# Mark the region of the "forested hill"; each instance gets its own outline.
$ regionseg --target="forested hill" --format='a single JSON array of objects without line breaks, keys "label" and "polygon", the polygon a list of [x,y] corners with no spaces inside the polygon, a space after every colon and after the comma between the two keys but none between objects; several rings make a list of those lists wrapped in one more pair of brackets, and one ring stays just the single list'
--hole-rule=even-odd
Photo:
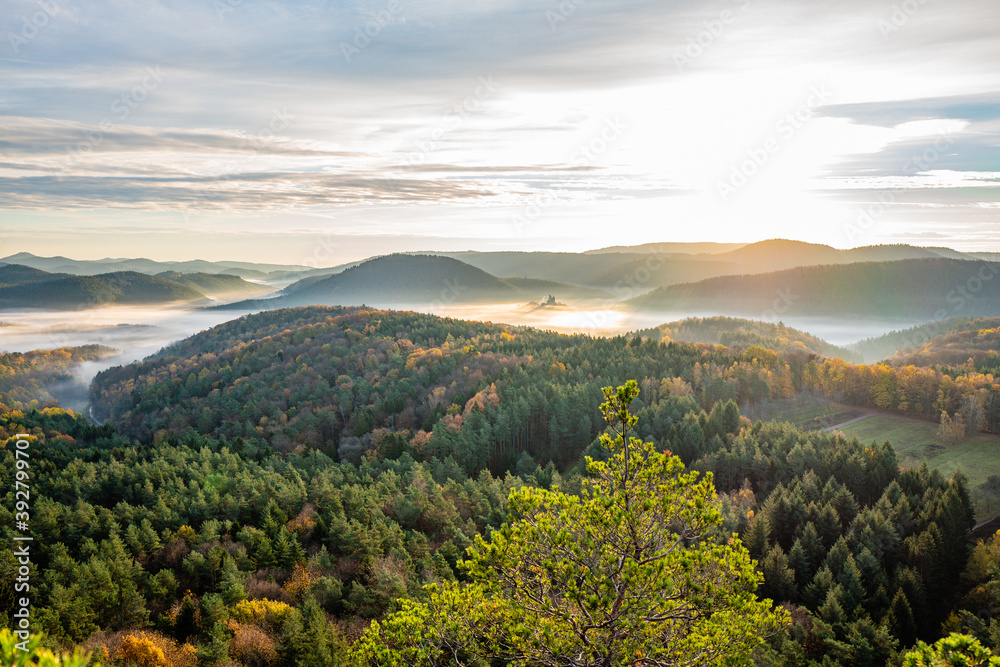
[{"label": "forested hill", "polygon": [[403,306],[425,309],[434,305],[505,302],[510,303],[526,302],[530,298],[537,300],[541,295],[525,292],[511,284],[479,269],[452,258],[432,255],[414,255],[396,254],[371,259],[337,274],[319,279],[312,277],[287,287],[277,298],[231,304],[232,309],[277,308],[312,305],[365,305],[378,307]]},{"label": "forested hill", "polygon": [[524,295],[508,283],[484,271],[448,257],[397,254],[372,259],[315,283],[300,291],[294,292],[294,299],[304,300],[308,303],[358,305],[363,304],[376,305],[388,303],[417,303],[438,301],[446,304],[491,301],[516,301]]},{"label": "forested hill", "polygon": [[115,272],[92,276],[54,274],[18,265],[0,266],[0,308],[29,308],[76,309],[109,305],[142,305],[205,301],[209,291],[213,296],[256,295],[271,291],[230,275],[184,274],[167,273],[161,276],[153,276],[132,271]]},{"label": "forested hill", "polygon": [[68,347],[46,350],[31,351],[26,353],[0,353],[0,413],[11,410],[25,411],[55,404],[55,394],[78,381],[73,372],[76,365],[82,362],[98,360],[112,355],[117,351],[104,346],[93,344],[77,347]]},{"label": "forested hill", "polygon": [[0,290],[0,305],[7,307],[34,307],[67,309],[115,304],[120,305],[130,305],[196,301],[204,298],[203,294],[191,287],[166,279],[133,272],[120,272],[94,276],[71,276],[54,280],[10,287]]},{"label": "forested hill", "polygon": [[67,274],[58,274],[50,273],[34,268],[26,266],[13,264],[8,264],[0,266],[0,289],[10,287],[39,283],[68,277]]},{"label": "forested hill", "polygon": [[[1000,317],[974,318],[960,317],[943,320],[936,320],[902,330],[889,332],[881,336],[865,339],[851,345],[851,349],[863,355],[866,361],[871,362],[887,359],[897,363],[897,359],[910,358],[916,362],[915,354],[922,354],[922,349],[934,350],[934,355],[921,356],[920,360],[932,365],[939,363],[964,363],[970,357],[979,358],[983,352],[988,352],[992,337],[978,340],[964,352],[953,346],[947,350],[941,349],[949,343],[958,343],[957,338],[943,342],[951,335],[974,331],[977,336],[980,330],[994,330],[1000,327]],[[946,353],[944,358],[938,353]]]},{"label": "forested hill", "polygon": [[658,340],[713,343],[744,350],[754,345],[784,353],[804,352],[826,357],[837,357],[850,361],[860,361],[860,355],[847,349],[836,346],[816,337],[783,324],[720,316],[705,318],[691,318],[663,324],[655,328],[636,331],[637,335]]},{"label": "forested hill", "polygon": [[959,330],[935,336],[926,342],[908,350],[898,352],[888,359],[889,363],[899,366],[911,365],[922,366],[969,366],[975,369],[996,374],[1000,367],[1000,318],[984,318],[971,320],[960,326]]},{"label": "forested hill", "polygon": [[814,316],[938,319],[951,316],[1000,315],[1000,280],[995,279],[1000,270],[1000,264],[936,258],[805,267],[756,275],[728,276],[661,288],[625,302],[631,309],[662,312],[703,312],[760,317],[765,314],[771,317]]},{"label": "forested hill", "polygon": [[[32,414],[28,425],[0,420],[9,433],[25,427],[39,434],[33,451],[57,464],[38,492],[53,499],[40,523],[44,580],[40,605],[54,609],[43,620],[55,635],[81,642],[98,628],[121,632],[153,622],[174,641],[191,641],[204,654],[295,665],[302,655],[343,649],[369,621],[397,609],[394,598],[427,599],[423,585],[455,579],[457,561],[475,533],[488,534],[503,519],[505,491],[524,484],[579,493],[581,455],[606,456],[594,439],[606,429],[598,410],[602,388],[635,377],[642,391],[631,407],[639,420],[634,434],[676,454],[693,469],[713,472],[723,537],[738,532],[765,576],[758,595],[787,603],[794,623],[762,650],[764,665],[885,664],[918,638],[936,640],[942,623],[962,594],[972,510],[964,477],[948,480],[925,469],[902,470],[889,444],[862,443],[833,433],[801,433],[788,424],[749,424],[734,403],[788,396],[798,378],[777,355],[738,355],[714,345],[644,341],[639,337],[597,338],[362,308],[310,307],[249,315],[194,336],[141,363],[105,371],[94,380],[95,411],[111,420],[96,439],[92,426]],[[56,531],[73,525],[73,545],[65,546]],[[797,380],[825,372],[814,360]],[[840,360],[832,362],[838,378],[847,370]]]},{"label": "forested hill", "polygon": [[182,273],[174,271],[168,271],[156,274],[156,277],[163,278],[191,288],[206,296],[213,298],[227,298],[239,296],[258,295],[273,291],[272,289],[248,282],[237,275],[204,273]]},{"label": "forested hill", "polygon": [[[574,461],[600,431],[592,410],[602,387],[630,376],[672,378],[699,362],[729,368],[731,356],[691,345],[627,344],[628,340],[569,336],[527,328],[445,319],[427,315],[355,308],[312,307],[267,312],[243,317],[197,335],[160,353],[155,359],[101,373],[94,379],[94,412],[135,437],[151,437],[158,430],[180,431],[189,427],[213,437],[240,438],[284,450],[298,446],[317,447],[335,456],[350,457],[385,448],[426,453],[447,451],[469,472],[490,465],[511,465],[525,448],[541,460]],[[780,381],[778,370],[761,369],[761,384],[727,383],[720,376],[709,393],[717,398],[749,399]],[[659,392],[659,380],[646,386],[651,396]]]}]

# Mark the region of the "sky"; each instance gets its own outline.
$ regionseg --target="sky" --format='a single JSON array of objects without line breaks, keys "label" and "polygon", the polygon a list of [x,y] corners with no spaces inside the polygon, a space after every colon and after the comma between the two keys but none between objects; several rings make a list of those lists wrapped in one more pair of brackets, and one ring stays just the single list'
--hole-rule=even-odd
[{"label": "sky", "polygon": [[994,0],[848,0],[804,3],[799,0],[291,0],[0,0],[0,257],[22,251],[79,258],[226,259],[326,266],[382,253],[412,250],[576,250],[662,241],[752,241],[780,237],[846,247],[898,242],[1000,252],[1000,4]]}]

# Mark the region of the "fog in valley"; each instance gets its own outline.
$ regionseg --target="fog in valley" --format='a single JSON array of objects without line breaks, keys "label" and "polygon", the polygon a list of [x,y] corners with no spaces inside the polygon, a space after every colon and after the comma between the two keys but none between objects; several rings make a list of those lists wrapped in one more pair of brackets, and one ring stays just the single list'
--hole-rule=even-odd
[{"label": "fog in valley", "polygon": [[[103,359],[83,363],[76,367],[77,380],[51,389],[64,407],[80,411],[87,410],[87,386],[97,373],[108,368],[143,359],[170,344],[245,314],[241,310],[139,307],[106,307],[79,311],[10,310],[0,313],[0,351],[14,352],[98,344],[111,349]],[[598,336],[613,336],[691,317],[711,317],[719,312],[638,312],[622,310],[610,304],[592,301],[584,304],[547,306],[519,303],[462,305],[440,304],[378,304],[382,307],[421,311],[452,318],[529,326],[566,333],[581,333]],[[851,319],[800,316],[784,317],[764,314],[763,321],[780,322],[841,346],[914,325],[916,321]]]},{"label": "fog in valley", "polygon": [[97,344],[111,349],[106,357],[96,361],[87,361],[75,366],[76,381],[48,388],[62,406],[73,410],[86,412],[88,401],[87,388],[95,375],[105,369],[143,359],[172,343],[235,318],[241,314],[225,310],[113,306],[79,311],[10,310],[0,312],[0,352],[22,352]]},{"label": "fog in valley", "polygon": [[[522,304],[489,304],[485,305],[429,307],[426,311],[436,315],[471,320],[488,321],[530,326],[566,333],[581,333],[604,336],[618,335],[692,317],[703,318],[724,315],[735,317],[740,315],[710,311],[635,312],[623,310],[613,306],[551,307],[529,308]],[[818,337],[838,346],[846,346],[869,337],[876,337],[892,331],[905,329],[922,322],[915,320],[876,320],[856,318],[772,315],[768,313],[756,319],[775,324],[779,322]]]}]

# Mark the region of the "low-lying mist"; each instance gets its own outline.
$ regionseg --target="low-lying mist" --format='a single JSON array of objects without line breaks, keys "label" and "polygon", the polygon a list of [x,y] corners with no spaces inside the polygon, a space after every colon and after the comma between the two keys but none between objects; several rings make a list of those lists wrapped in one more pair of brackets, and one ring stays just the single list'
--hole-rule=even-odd
[{"label": "low-lying mist", "polygon": [[[718,315],[739,316],[715,311],[693,311],[651,312],[623,310],[611,305],[591,305],[576,307],[545,307],[530,309],[521,304],[491,304],[487,305],[452,305],[432,307],[426,311],[438,315],[463,319],[480,320],[532,326],[567,333],[585,333],[593,335],[617,335],[640,329],[655,327],[665,323],[693,317],[710,317]],[[783,324],[813,335],[835,345],[846,346],[866,338],[880,336],[891,331],[903,329],[922,323],[915,320],[880,320],[857,318],[806,316],[778,316],[762,318],[767,322]]]},{"label": "low-lying mist", "polygon": [[[12,310],[0,312],[0,352],[24,352],[35,350],[98,344],[115,349],[115,354],[96,361],[83,362],[75,368],[81,382],[87,384],[102,370],[142,359],[158,351],[171,343],[235,318],[241,314],[223,310],[198,310],[176,307],[166,308],[113,306],[79,311]],[[78,389],[69,387],[67,391],[76,394]]]},{"label": "low-lying mist", "polygon": [[[67,312],[32,310],[3,311],[0,315],[0,351],[15,352],[95,344],[113,348],[114,352],[101,360],[85,362],[76,367],[77,381],[49,389],[63,407],[84,411],[87,406],[87,387],[97,373],[108,368],[140,360],[177,341],[243,315],[243,311],[218,309],[201,310],[179,307],[105,307],[91,310]],[[445,317],[529,326],[566,333],[582,333],[601,336],[616,335],[690,317],[711,317],[719,312],[638,312],[619,309],[613,304],[592,301],[573,305],[538,306],[519,303],[459,305],[449,304],[393,304],[398,309],[422,311]],[[771,318],[840,346],[918,324],[912,321],[849,319],[830,317],[782,317]]]}]

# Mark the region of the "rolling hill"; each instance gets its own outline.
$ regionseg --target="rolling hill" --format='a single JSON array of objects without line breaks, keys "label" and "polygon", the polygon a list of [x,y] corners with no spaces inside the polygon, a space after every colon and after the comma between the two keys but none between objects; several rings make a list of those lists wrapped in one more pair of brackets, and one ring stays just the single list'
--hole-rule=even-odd
[{"label": "rolling hill", "polygon": [[834,248],[830,246],[782,239],[771,239],[747,245],[732,251],[710,255],[703,259],[729,263],[739,269],[736,273],[762,273],[803,266],[812,266],[866,262],[879,262],[935,258],[963,259],[972,260],[976,258],[945,248],[925,248],[901,244],[889,245],[867,246],[844,250]]},{"label": "rolling hill", "polygon": [[934,258],[794,268],[763,274],[719,277],[692,283],[664,287],[625,302],[624,308],[666,313],[679,311],[746,316],[763,319],[778,319],[782,316],[827,316],[844,317],[859,316],[884,319],[942,319],[948,316],[985,316],[1000,315],[1000,280],[993,279],[1000,271],[1000,264]]},{"label": "rolling hill", "polygon": [[888,360],[892,365],[945,366],[957,366],[965,364],[971,358],[974,363],[989,360],[990,367],[995,368],[1000,366],[1000,318],[989,318],[979,321],[979,328],[947,334],[935,337],[920,347],[905,351],[898,352]]},{"label": "rolling hill", "polygon": [[940,365],[953,366],[964,364],[971,358],[978,363],[996,356],[994,366],[1000,366],[1000,317],[984,318],[957,318],[941,321],[934,321],[904,330],[891,332],[879,337],[866,339],[854,344],[849,347],[862,354],[867,362],[883,360],[891,364],[901,366],[907,365],[930,366]]},{"label": "rolling hill", "polygon": [[477,268],[452,258],[443,256],[394,254],[371,259],[331,276],[320,279],[308,278],[291,286],[274,298],[239,302],[225,307],[230,308],[268,309],[308,305],[364,305],[380,307],[399,307],[426,308],[436,304],[440,305],[482,303],[515,303],[527,300],[530,295],[512,284]]},{"label": "rolling hill", "polygon": [[711,254],[728,252],[745,246],[746,244],[740,243],[693,242],[655,242],[631,246],[613,246],[586,251],[584,254],[592,255],[603,254],[618,254],[622,253],[635,254]]},{"label": "rolling hill", "polygon": [[192,273],[187,274],[167,271],[156,275],[156,277],[164,278],[185,286],[193,288],[202,294],[214,299],[222,299],[269,293],[272,289],[248,282],[236,275],[228,274]]},{"label": "rolling hill", "polygon": [[751,244],[671,243],[655,243],[636,246],[616,246],[579,253],[531,252],[482,252],[468,251],[439,254],[455,258],[499,277],[531,277],[600,288],[613,292],[618,299],[627,299],[656,288],[723,276],[766,273],[795,267],[942,258],[976,261],[980,257],[944,248],[925,248],[899,244],[861,247],[843,250],[824,245],[781,239],[772,239]]},{"label": "rolling hill", "polygon": [[623,254],[587,255],[576,253],[539,252],[468,252],[442,253],[439,255],[453,258],[482,270],[490,274],[504,278],[532,278],[600,288],[614,287],[615,282],[599,281],[596,276],[612,271],[626,262],[644,259],[641,254]]},{"label": "rolling hill", "polygon": [[700,342],[719,344],[732,348],[747,348],[756,345],[780,352],[802,351],[824,357],[839,357],[849,361],[860,361],[860,355],[850,350],[833,345],[819,338],[785,325],[738,318],[718,316],[707,318],[692,318],[666,323],[655,328],[636,331],[637,335],[659,341],[664,340],[695,343]]},{"label": "rolling hill", "polygon": [[649,256],[642,258],[623,261],[604,271],[595,271],[589,284],[606,286],[619,299],[627,299],[660,287],[701,280],[722,275],[730,275],[742,272],[737,264],[709,259],[693,259],[685,255],[653,259]]},{"label": "rolling hill", "polygon": [[45,282],[59,278],[67,277],[66,274],[54,274],[30,267],[14,264],[0,266],[0,289]]},{"label": "rolling hill", "polygon": [[[488,252],[472,251],[448,252],[426,251],[412,254],[451,257],[499,278],[531,278],[592,287],[612,292],[615,298],[626,299],[659,287],[696,281],[719,276],[762,273],[803,266],[928,258],[942,258],[995,261],[1000,257],[986,253],[964,253],[946,248],[927,248],[904,245],[871,246],[842,250],[828,246],[781,239],[772,239],[755,243],[650,243],[633,246],[614,246],[582,252],[530,252],[520,251]],[[0,264],[17,264],[45,271],[76,275],[97,275],[128,270],[157,276],[165,272],[217,274],[229,274],[265,283],[274,289],[287,287],[306,278],[321,279],[360,264],[362,259],[330,267],[312,268],[304,266],[231,261],[211,261],[197,260],[160,262],[144,258],[107,258],[99,260],[76,260],[65,257],[41,257],[23,252],[0,259]]]},{"label": "rolling hill", "polygon": [[597,300],[606,301],[614,298],[610,292],[599,289],[555,281],[531,278],[507,278],[503,280],[521,291],[533,300],[538,301],[550,294],[555,296],[559,299],[571,299],[584,301],[591,300]]},{"label": "rolling hill", "polygon": [[145,305],[205,301],[211,298],[230,298],[237,295],[258,294],[269,291],[265,288],[249,283],[236,276],[224,275],[167,273],[159,276],[153,276],[133,271],[114,272],[93,276],[84,276],[50,273],[18,265],[0,266],[0,308],[38,308],[63,310],[112,305]]},{"label": "rolling hill", "polygon": [[184,301],[195,301],[203,299],[204,295],[192,288],[167,279],[134,272],[117,272],[96,276],[70,276],[48,281],[10,287],[0,290],[0,307],[31,307],[55,309],[73,309],[115,304],[120,305],[155,304]]}]

